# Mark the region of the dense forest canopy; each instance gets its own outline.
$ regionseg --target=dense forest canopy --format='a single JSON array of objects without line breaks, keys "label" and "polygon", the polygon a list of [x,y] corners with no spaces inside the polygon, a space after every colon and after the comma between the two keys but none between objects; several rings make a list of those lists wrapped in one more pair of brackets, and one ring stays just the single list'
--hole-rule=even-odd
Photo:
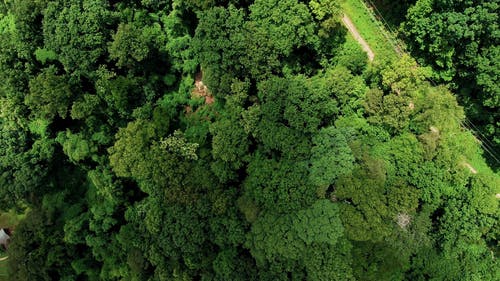
[{"label": "dense forest canopy", "polygon": [[[408,11],[407,35],[428,47],[419,49],[429,58],[442,57],[441,49],[450,52],[434,69],[417,66],[415,59],[406,55],[397,60],[370,63],[361,48],[346,41],[346,30],[341,23],[341,0],[202,0],[137,0],[117,1],[95,0],[11,0],[0,3],[0,207],[27,212],[24,220],[17,226],[7,253],[11,280],[184,280],[498,280],[500,276],[498,237],[500,233],[500,177],[485,163],[481,146],[470,132],[460,127],[466,112],[450,89],[467,95],[460,82],[454,87],[432,85],[428,79],[439,75],[443,81],[454,80],[456,72],[475,81],[471,87],[482,89],[478,113],[498,111],[497,70],[497,18],[493,14],[498,1],[420,1]],[[457,8],[474,15],[476,33],[465,37],[482,39],[480,46],[472,39],[455,50],[426,40],[440,36],[447,45],[463,40],[443,29],[441,34],[423,35],[418,32],[435,31],[433,21],[423,30],[418,27],[434,6],[440,13]]]}]

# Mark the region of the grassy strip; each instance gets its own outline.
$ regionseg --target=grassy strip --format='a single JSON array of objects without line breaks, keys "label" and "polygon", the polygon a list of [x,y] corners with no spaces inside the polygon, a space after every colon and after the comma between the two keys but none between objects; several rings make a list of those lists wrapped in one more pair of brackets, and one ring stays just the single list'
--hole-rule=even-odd
[{"label": "grassy strip", "polygon": [[376,20],[368,10],[362,0],[343,0],[342,7],[344,12],[352,21],[363,38],[370,46],[375,54],[375,61],[385,60],[389,59],[390,60],[397,59],[398,55],[395,50],[391,40],[387,38],[388,34],[384,34],[385,31],[382,24]]}]

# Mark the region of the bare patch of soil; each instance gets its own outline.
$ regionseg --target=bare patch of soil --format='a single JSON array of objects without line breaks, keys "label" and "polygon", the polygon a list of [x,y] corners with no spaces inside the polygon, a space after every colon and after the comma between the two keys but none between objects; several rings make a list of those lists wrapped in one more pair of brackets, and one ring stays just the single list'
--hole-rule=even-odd
[{"label": "bare patch of soil", "polygon": [[430,126],[430,131],[437,134],[439,133],[439,131],[436,127],[432,126]]},{"label": "bare patch of soil", "polygon": [[411,222],[411,218],[408,214],[404,213],[399,213],[397,216],[397,223],[400,228],[404,229],[408,228],[407,227]]},{"label": "bare patch of soil", "polygon": [[414,110],[415,109],[415,105],[413,101],[410,101],[409,105],[408,105],[410,110]]},{"label": "bare patch of soil", "polygon": [[203,82],[202,78],[203,78],[202,70],[196,74],[195,79],[195,88],[192,92],[192,95],[196,97],[203,97],[205,100],[205,104],[212,104],[215,102],[215,98],[212,96],[207,87]]}]

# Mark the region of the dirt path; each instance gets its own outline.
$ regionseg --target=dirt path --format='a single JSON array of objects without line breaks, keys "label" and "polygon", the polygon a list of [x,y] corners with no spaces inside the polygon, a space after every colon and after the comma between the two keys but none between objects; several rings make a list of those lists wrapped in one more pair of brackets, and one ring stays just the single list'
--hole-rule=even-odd
[{"label": "dirt path", "polygon": [[344,14],[342,20],[344,24],[355,39],[362,47],[362,48],[367,54],[370,62],[374,60],[375,54],[367,43],[361,36],[352,22],[348,16]]},{"label": "dirt path", "polygon": [[3,261],[8,259],[8,256],[2,258],[0,258],[0,261]]},{"label": "dirt path", "polygon": [[465,162],[464,165],[469,169],[471,173],[476,174],[477,174],[477,170],[472,167],[469,163]]}]

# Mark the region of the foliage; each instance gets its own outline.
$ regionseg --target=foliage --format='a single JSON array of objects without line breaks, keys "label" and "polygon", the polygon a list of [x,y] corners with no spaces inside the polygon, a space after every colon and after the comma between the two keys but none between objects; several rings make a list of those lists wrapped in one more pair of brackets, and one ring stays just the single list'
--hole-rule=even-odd
[{"label": "foliage", "polygon": [[406,21],[402,23],[401,28],[409,43],[410,49],[414,55],[418,57],[421,62],[432,67],[434,71],[434,77],[440,81],[450,82],[459,95],[459,100],[464,106],[469,117],[488,140],[492,149],[498,152],[500,140],[497,121],[499,117],[498,112],[500,91],[498,87],[499,57],[498,45],[500,38],[498,34],[498,15],[499,1],[460,1],[422,0],[417,2],[408,10]]},{"label": "foliage", "polygon": [[[127,281],[218,280],[498,280],[499,178],[484,161],[481,148],[471,133],[460,127],[465,114],[450,89],[427,82],[432,73],[407,55],[399,59],[382,38],[360,1],[236,0],[111,1],[97,0],[13,0],[0,3],[0,204],[3,210],[29,210],[13,232],[8,261],[12,280],[122,280]],[[499,48],[469,49],[480,53],[473,67],[481,71],[476,84],[489,93],[495,92],[495,59]],[[376,42],[377,58],[372,64],[339,22],[343,12],[349,13],[370,44]],[[481,2],[483,9],[478,17],[490,24],[495,16],[486,11],[496,5]],[[494,105],[496,96],[490,94],[483,105]],[[420,0],[411,13],[425,6]],[[449,7],[433,7],[440,11]]]}]

